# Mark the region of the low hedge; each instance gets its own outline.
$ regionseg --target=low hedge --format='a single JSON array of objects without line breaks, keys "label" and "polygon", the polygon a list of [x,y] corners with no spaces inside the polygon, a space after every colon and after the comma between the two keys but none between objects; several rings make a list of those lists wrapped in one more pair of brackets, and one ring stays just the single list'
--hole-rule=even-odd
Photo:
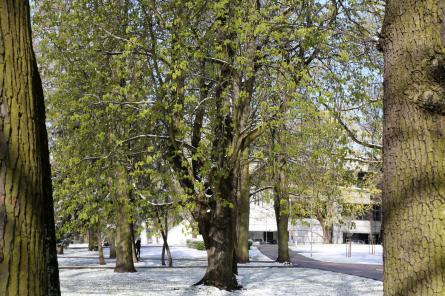
[{"label": "low hedge", "polygon": [[248,248],[250,251],[252,244],[253,246],[253,241],[249,239],[248,242]]},{"label": "low hedge", "polygon": [[187,247],[192,248],[199,250],[205,250],[205,246],[203,241],[197,240],[192,240],[190,239],[186,241],[186,243]]}]

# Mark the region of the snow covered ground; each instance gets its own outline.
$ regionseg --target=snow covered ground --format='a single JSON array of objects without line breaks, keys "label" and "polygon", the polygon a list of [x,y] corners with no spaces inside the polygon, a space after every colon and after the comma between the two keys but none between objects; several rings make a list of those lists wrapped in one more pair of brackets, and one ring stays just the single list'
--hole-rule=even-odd
[{"label": "snow covered ground", "polygon": [[381,245],[375,245],[375,255],[368,254],[370,253],[369,245],[356,244],[352,244],[351,251],[351,257],[346,257],[346,244],[313,244],[312,249],[312,258],[311,255],[311,248],[309,244],[302,245],[292,246],[291,245],[291,249],[307,257],[322,261],[342,263],[349,263],[372,264],[383,264],[382,253],[383,255],[383,250]]},{"label": "snow covered ground", "polygon": [[[88,251],[87,246],[85,245],[70,245],[71,247],[64,250],[64,254],[58,256],[59,266],[66,267],[79,267],[83,268],[88,267],[101,267],[98,263],[98,251]],[[206,251],[202,251],[185,247],[171,247],[171,251],[173,259],[173,266],[206,266],[207,262],[207,256]],[[162,266],[160,261],[161,255],[162,247],[158,245],[150,245],[141,247],[141,262],[135,263],[135,267],[151,267]],[[256,248],[252,248],[249,253],[251,261],[265,261],[272,262],[272,260],[265,256]],[[109,253],[109,249],[104,247],[104,254],[107,264],[105,267],[113,267],[115,263],[115,259],[108,259]],[[251,264],[257,264],[257,262]]]},{"label": "snow covered ground", "polygon": [[[243,285],[243,290],[231,293],[211,287],[193,287],[192,284],[198,281],[205,273],[206,259],[206,252],[182,247],[173,247],[172,251],[175,268],[160,267],[160,259],[161,248],[157,246],[142,246],[142,262],[135,265],[139,272],[133,273],[113,273],[114,260],[106,259],[107,263],[105,269],[97,264],[97,252],[91,252],[82,246],[82,248],[71,248],[66,250],[64,255],[59,256],[61,286],[62,296],[77,296],[104,295],[111,296],[148,295],[201,296],[205,295],[226,296],[243,296],[252,295],[259,296],[274,295],[339,296],[378,296],[383,295],[381,282],[354,276],[318,270],[288,267],[271,261],[254,248],[250,251],[252,263],[239,265],[239,283]],[[107,259],[108,252],[106,248],[105,253]]]}]

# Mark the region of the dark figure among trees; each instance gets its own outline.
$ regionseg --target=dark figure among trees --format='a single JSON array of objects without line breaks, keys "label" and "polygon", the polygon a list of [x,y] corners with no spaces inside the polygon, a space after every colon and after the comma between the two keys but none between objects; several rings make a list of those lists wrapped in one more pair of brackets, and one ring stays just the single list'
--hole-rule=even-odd
[{"label": "dark figure among trees", "polygon": [[136,257],[139,261],[140,260],[141,250],[141,241],[139,238],[135,243],[135,247]]}]

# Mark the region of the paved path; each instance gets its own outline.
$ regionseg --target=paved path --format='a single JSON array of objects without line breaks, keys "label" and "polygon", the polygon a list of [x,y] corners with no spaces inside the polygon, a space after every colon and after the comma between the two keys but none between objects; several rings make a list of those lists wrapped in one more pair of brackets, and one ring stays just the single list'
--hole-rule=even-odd
[{"label": "paved path", "polygon": [[[299,267],[316,269],[329,271],[341,273],[363,277],[380,281],[383,281],[383,267],[382,265],[338,263],[327,262],[315,260],[305,256],[301,255],[297,252],[289,249],[289,253],[291,260],[294,266]],[[258,249],[265,255],[273,260],[276,260],[277,256],[278,245],[267,244],[258,246]]]}]

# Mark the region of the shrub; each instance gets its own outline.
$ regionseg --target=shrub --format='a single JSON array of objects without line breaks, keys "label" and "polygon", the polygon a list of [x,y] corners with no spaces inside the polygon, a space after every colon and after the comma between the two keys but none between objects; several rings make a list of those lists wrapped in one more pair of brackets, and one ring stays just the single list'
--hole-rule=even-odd
[{"label": "shrub", "polygon": [[197,250],[205,250],[205,246],[203,241],[197,241],[195,245]]},{"label": "shrub", "polygon": [[253,241],[249,239],[248,242],[248,248],[250,251],[252,244],[253,246]]},{"label": "shrub", "polygon": [[188,239],[186,242],[187,247],[192,248],[199,250],[205,250],[205,246],[203,241],[197,240]]}]

